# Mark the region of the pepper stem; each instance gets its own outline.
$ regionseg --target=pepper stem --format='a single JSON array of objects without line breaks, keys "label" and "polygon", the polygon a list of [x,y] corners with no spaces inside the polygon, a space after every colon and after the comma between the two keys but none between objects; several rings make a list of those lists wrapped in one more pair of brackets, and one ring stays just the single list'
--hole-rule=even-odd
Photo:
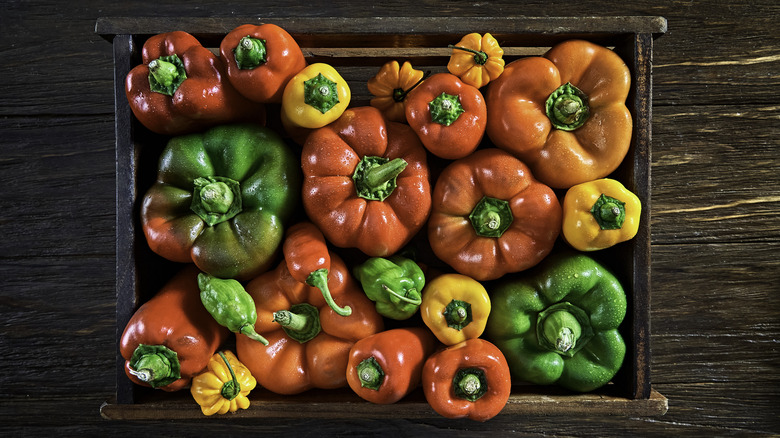
[{"label": "pepper stem", "polygon": [[612,230],[621,228],[625,220],[625,203],[617,199],[601,194],[591,209],[591,213],[602,230]]},{"label": "pepper stem", "polygon": [[425,73],[421,79],[416,82],[416,83],[406,90],[399,88],[394,89],[392,97],[395,102],[402,102],[408,94],[423,82],[431,73],[430,70]]},{"label": "pepper stem", "polygon": [[472,49],[460,46],[452,45],[448,45],[448,48],[469,52],[475,55],[474,58],[475,63],[479,65],[484,65],[488,59],[488,55],[483,51],[479,51]]},{"label": "pepper stem", "polygon": [[409,299],[406,295],[402,295],[398,293],[393,290],[388,286],[386,284],[382,284],[381,286],[383,290],[395,296],[400,300],[414,305],[419,305],[423,302],[421,298],[419,298],[415,300]]},{"label": "pepper stem", "polygon": [[163,56],[148,63],[149,72],[148,79],[151,91],[163,94],[171,97],[187,77],[183,62],[182,62],[178,55]]},{"label": "pepper stem", "polygon": [[358,196],[370,200],[376,200],[383,201],[392,194],[397,185],[396,181],[398,176],[401,174],[408,164],[403,158],[396,158],[390,161],[388,158],[373,156],[364,156],[356,167],[352,176]]},{"label": "pepper stem", "polygon": [[385,374],[381,366],[373,356],[372,356],[361,361],[356,367],[356,372],[362,387],[374,390],[378,390],[384,380]]},{"label": "pepper stem", "polygon": [[443,92],[438,96],[428,103],[431,120],[434,122],[445,126],[449,126],[457,120],[461,114],[465,112],[458,96],[456,95],[451,95]]},{"label": "pepper stem", "polygon": [[461,330],[473,321],[470,303],[461,300],[453,299],[444,309],[443,314],[448,326],[457,330]]},{"label": "pepper stem", "polygon": [[473,228],[477,235],[483,237],[501,237],[513,222],[513,215],[508,201],[489,197],[483,197],[473,209],[469,216]]},{"label": "pepper stem", "polygon": [[299,303],[291,306],[290,310],[281,310],[273,313],[273,322],[279,323],[283,328],[289,337],[301,343],[304,343],[316,337],[321,331],[321,325],[319,319],[319,310],[313,305],[306,303]]},{"label": "pepper stem", "polygon": [[190,209],[200,217],[205,222],[210,226],[212,226],[235,217],[243,209],[240,185],[237,181],[224,177],[215,177],[198,177],[193,182],[194,185]]},{"label": "pepper stem", "polygon": [[162,345],[150,345],[140,344],[134,351],[128,363],[128,372],[142,381],[155,388],[167,385],[180,378],[180,364],[176,352]]},{"label": "pepper stem", "polygon": [[240,385],[235,374],[233,369],[223,352],[218,352],[218,353],[225,363],[231,376],[232,380],[224,383],[221,390],[221,396],[228,400],[232,400],[239,395],[241,390]]},{"label": "pepper stem", "polygon": [[320,73],[318,75],[308,80],[304,81],[304,103],[311,106],[324,114],[337,104],[339,103],[337,84]]},{"label": "pepper stem", "polygon": [[328,269],[322,268],[311,273],[306,280],[306,284],[317,288],[321,291],[323,296],[329,307],[335,311],[339,316],[351,316],[352,310],[350,306],[341,307],[336,304],[328,287]]},{"label": "pepper stem", "polygon": [[582,126],[590,115],[587,95],[570,83],[561,86],[550,94],[545,104],[546,114],[555,128],[566,131],[572,131]]},{"label": "pepper stem", "polygon": [[269,344],[269,341],[261,335],[256,332],[254,325],[250,323],[246,323],[239,328],[239,333],[243,334],[253,340],[261,343],[266,346]]},{"label": "pepper stem", "polygon": [[248,35],[241,39],[237,47],[233,50],[238,68],[244,70],[253,69],[263,64],[267,61],[266,56],[267,54],[266,41],[262,39],[253,38]]},{"label": "pepper stem", "polygon": [[473,402],[477,400],[487,393],[488,389],[488,382],[484,370],[477,368],[463,368],[458,370],[453,378],[453,391],[457,397]]},{"label": "pepper stem", "polygon": [[568,357],[572,356],[584,346],[594,334],[588,317],[582,309],[567,302],[561,302],[548,307],[539,313],[536,327],[538,343],[549,350]]}]

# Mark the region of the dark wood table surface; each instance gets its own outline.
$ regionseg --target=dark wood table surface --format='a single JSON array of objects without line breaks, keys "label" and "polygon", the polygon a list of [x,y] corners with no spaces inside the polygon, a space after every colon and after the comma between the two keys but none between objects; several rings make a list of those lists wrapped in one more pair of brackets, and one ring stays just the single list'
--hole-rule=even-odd
[{"label": "dark wood table surface", "polygon": [[[710,436],[779,434],[780,374],[780,133],[778,93],[780,64],[780,7],[775,0],[643,1],[393,1],[380,4],[334,0],[285,5],[281,2],[235,1],[175,2],[17,1],[0,2],[0,188],[0,436],[103,436],[300,435],[360,434],[468,436],[485,431],[504,434]],[[651,369],[653,388],[668,398],[668,413],[652,417],[596,416],[551,416],[497,417],[486,423],[433,419],[286,420],[282,419],[130,422],[104,420],[99,413],[100,405],[113,395],[115,382],[115,148],[112,45],[94,32],[98,16],[209,16],[311,17],[436,16],[664,16],[669,30],[655,41],[653,63]]]}]

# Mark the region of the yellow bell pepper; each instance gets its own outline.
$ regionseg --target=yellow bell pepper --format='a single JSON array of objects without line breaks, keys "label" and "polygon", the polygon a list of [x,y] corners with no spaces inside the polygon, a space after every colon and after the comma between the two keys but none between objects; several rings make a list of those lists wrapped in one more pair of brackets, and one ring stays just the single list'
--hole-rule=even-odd
[{"label": "yellow bell pepper", "polygon": [[203,414],[209,416],[216,413],[222,414],[248,408],[250,403],[248,395],[256,386],[256,381],[249,371],[237,358],[231,351],[216,353],[210,360],[206,370],[192,380],[191,393],[196,402],[200,405]]},{"label": "yellow bell pepper", "polygon": [[420,310],[423,322],[444,345],[453,345],[474,338],[478,338],[484,331],[491,308],[490,298],[484,286],[475,279],[461,274],[447,273],[433,279],[424,288]]},{"label": "yellow bell pepper", "polygon": [[565,240],[573,247],[581,251],[593,251],[607,248],[631,239],[637,234],[639,225],[641,209],[641,202],[635,194],[628,190],[618,181],[606,178],[602,178],[572,186],[566,193],[563,203],[563,222],[562,233]]},{"label": "yellow bell pepper", "polygon": [[463,37],[458,44],[449,46],[453,50],[447,66],[449,72],[457,76],[465,83],[478,88],[485,86],[492,80],[496,79],[503,73],[505,65],[503,58],[504,51],[494,37],[489,33],[482,35],[474,32]]},{"label": "yellow bell pepper", "polygon": [[328,124],[339,118],[350,104],[351,92],[347,83],[333,67],[324,63],[316,63],[308,66],[293,77],[286,86],[283,94],[281,110],[288,121],[297,126],[312,129],[319,128]]},{"label": "yellow bell pepper", "polygon": [[399,66],[398,61],[393,60],[383,65],[377,74],[368,81],[367,86],[370,93],[375,97],[371,99],[370,105],[380,110],[390,121],[406,123],[405,99],[409,92],[421,82],[424,76],[423,71],[414,69],[408,61]]}]

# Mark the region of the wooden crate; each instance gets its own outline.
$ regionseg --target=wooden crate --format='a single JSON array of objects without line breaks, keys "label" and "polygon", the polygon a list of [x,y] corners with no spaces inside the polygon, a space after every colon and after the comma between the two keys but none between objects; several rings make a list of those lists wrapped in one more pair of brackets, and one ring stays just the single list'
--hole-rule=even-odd
[{"label": "wooden crate", "polygon": [[[612,174],[643,201],[640,229],[634,240],[597,253],[597,258],[612,268],[624,284],[628,295],[628,311],[621,330],[628,346],[624,365],[611,384],[590,394],[575,394],[553,387],[515,385],[509,402],[500,415],[543,414],[630,415],[663,415],[669,407],[666,398],[651,388],[650,369],[650,193],[652,66],[653,40],[666,31],[666,20],[661,17],[485,17],[456,18],[392,17],[354,19],[336,18],[275,18],[267,21],[283,27],[295,37],[310,62],[326,62],[336,67],[349,84],[353,94],[352,106],[367,105],[370,98],[366,84],[382,64],[392,59],[410,60],[416,69],[445,72],[450,50],[446,48],[469,32],[492,33],[504,49],[507,63],[520,57],[540,55],[557,42],[580,37],[612,48],[624,59],[632,74],[632,88],[627,103],[635,122],[631,148],[621,167]],[[180,29],[195,35],[205,46],[216,50],[224,35],[241,24],[265,22],[258,17],[183,18],[117,17],[97,19],[96,32],[113,43],[116,122],[116,241],[117,347],[123,330],[136,308],[163,285],[176,268],[149,250],[139,224],[140,199],[155,179],[157,158],[168,138],[151,133],[134,119],[124,93],[124,77],[140,60],[140,49],[148,36]],[[316,390],[294,396],[278,396],[258,387],[250,396],[252,406],[234,417],[314,417],[415,418],[436,416],[419,389],[395,405],[379,406],[361,400],[348,389],[326,391]],[[101,407],[101,414],[108,419],[155,419],[204,417],[187,391],[171,394],[133,385],[123,372],[124,361],[117,349],[117,395]]]}]

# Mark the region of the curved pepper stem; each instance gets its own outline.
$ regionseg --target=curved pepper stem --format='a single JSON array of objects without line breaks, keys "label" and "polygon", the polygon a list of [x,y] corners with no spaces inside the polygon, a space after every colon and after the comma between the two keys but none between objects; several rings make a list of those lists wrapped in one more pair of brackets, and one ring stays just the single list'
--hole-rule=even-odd
[{"label": "curved pepper stem", "polygon": [[350,306],[341,307],[336,304],[329,290],[328,283],[328,270],[324,268],[312,272],[307,278],[306,284],[317,288],[321,291],[323,296],[329,307],[335,311],[339,316],[351,316],[352,310]]},{"label": "curved pepper stem", "polygon": [[408,94],[423,82],[431,73],[430,69],[424,74],[422,78],[409,88],[405,90],[402,88],[397,88],[393,90],[392,98],[396,102],[403,102]]},{"label": "curved pepper stem", "polygon": [[129,373],[144,382],[155,388],[165,386],[181,378],[180,369],[180,364],[177,353],[162,345],[153,345],[139,344],[134,351],[129,361]]},{"label": "curved pepper stem", "polygon": [[267,62],[267,55],[266,40],[254,38],[248,35],[241,39],[237,47],[233,50],[236,62],[239,69],[246,70],[253,69]]},{"label": "curved pepper stem", "polygon": [[479,51],[472,49],[460,46],[452,45],[448,45],[448,48],[465,51],[474,54],[474,60],[477,65],[485,65],[489,57],[485,51]]},{"label": "curved pepper stem", "polygon": [[411,299],[404,295],[398,293],[393,290],[385,284],[380,285],[384,291],[394,296],[400,300],[413,305],[419,306],[422,302],[422,299],[419,295],[416,299]]},{"label": "curved pepper stem", "polygon": [[593,206],[590,211],[599,226],[603,230],[608,230],[621,229],[624,222],[626,214],[625,207],[625,203],[615,198],[609,197],[602,193]]},{"label": "curved pepper stem", "polygon": [[362,387],[374,390],[378,390],[383,382],[385,374],[381,366],[373,356],[372,356],[361,361],[356,367],[356,372]]},{"label": "curved pepper stem", "polygon": [[228,400],[232,400],[240,394],[241,388],[234,371],[224,353],[220,351],[218,354],[222,358],[226,365],[231,376],[231,380],[224,383],[221,389],[221,396]]},{"label": "curved pepper stem", "polygon": [[508,201],[484,196],[480,201],[473,209],[469,216],[469,218],[477,235],[483,237],[501,237],[513,222],[513,215]]},{"label": "curved pepper stem", "polygon": [[590,114],[587,95],[569,82],[561,86],[552,93],[548,98],[546,102],[546,114],[555,128],[566,131],[572,131],[582,126],[586,121]]},{"label": "curved pepper stem", "polygon": [[456,396],[469,401],[476,401],[487,393],[488,389],[487,379],[484,371],[479,368],[463,368],[458,370],[453,378],[453,389]]},{"label": "curved pepper stem", "polygon": [[291,306],[290,310],[282,310],[273,313],[273,322],[279,323],[283,328],[289,337],[301,343],[307,342],[317,336],[321,330],[321,326],[319,318],[319,310],[314,306],[307,303],[299,303]]},{"label": "curved pepper stem", "polygon": [[183,62],[176,54],[168,56],[163,56],[157,59],[150,61],[148,65],[149,71],[149,83],[151,91],[163,94],[171,97],[187,77]]},{"label": "curved pepper stem", "polygon": [[397,185],[396,181],[397,177],[401,174],[408,164],[403,158],[396,158],[390,161],[388,158],[373,156],[364,156],[358,164],[352,176],[358,196],[365,199],[383,201],[392,194]]}]

